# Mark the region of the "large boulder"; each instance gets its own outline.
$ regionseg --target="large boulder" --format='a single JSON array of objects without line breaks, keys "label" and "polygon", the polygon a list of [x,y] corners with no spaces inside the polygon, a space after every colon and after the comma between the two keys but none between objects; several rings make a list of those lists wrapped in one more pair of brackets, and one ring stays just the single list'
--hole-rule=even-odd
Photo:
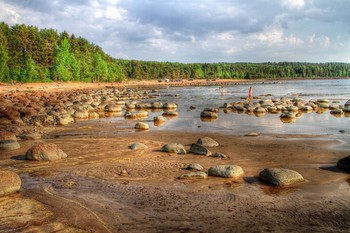
[{"label": "large boulder", "polygon": [[182,154],[186,154],[186,151],[183,145],[176,143],[169,143],[171,144],[166,144],[162,146],[161,151],[164,152],[173,153]]},{"label": "large boulder", "polygon": [[338,159],[337,166],[337,167],[341,168],[349,172],[350,172],[350,156],[348,156],[343,158],[339,160]]},{"label": "large boulder", "polygon": [[210,156],[212,155],[211,151],[208,150],[208,149],[201,145],[196,144],[192,144],[190,148],[189,153],[195,154],[198,155]]},{"label": "large boulder", "polygon": [[60,149],[56,144],[50,143],[40,143],[31,147],[26,153],[25,158],[29,160],[42,161],[50,161],[62,159],[67,157],[67,154]]},{"label": "large boulder", "polygon": [[198,139],[196,143],[196,144],[206,147],[215,147],[219,146],[219,143],[217,142],[213,139],[209,137],[204,137],[199,139]]},{"label": "large boulder", "polygon": [[21,180],[19,176],[15,173],[11,171],[0,171],[0,196],[3,196],[18,192],[21,187]]},{"label": "large boulder", "polygon": [[234,165],[217,165],[210,168],[209,167],[208,174],[211,176],[217,176],[227,178],[236,178],[241,176],[244,174],[243,170],[240,166]]},{"label": "large boulder", "polygon": [[286,169],[282,168],[267,168],[260,172],[259,177],[262,180],[266,182],[275,186],[284,186],[293,184],[298,183],[304,181],[304,179],[301,174],[293,170]]},{"label": "large boulder", "polygon": [[14,133],[6,131],[0,131],[0,150],[11,150],[20,148],[20,146],[18,142],[17,141],[16,135]]}]

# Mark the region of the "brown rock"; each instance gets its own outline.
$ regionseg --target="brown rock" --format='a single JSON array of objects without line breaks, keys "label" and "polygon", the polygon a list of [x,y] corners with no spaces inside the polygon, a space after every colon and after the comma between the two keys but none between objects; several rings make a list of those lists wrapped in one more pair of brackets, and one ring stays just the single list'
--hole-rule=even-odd
[{"label": "brown rock", "polygon": [[10,194],[18,192],[21,186],[21,180],[19,176],[15,173],[11,171],[0,171],[0,196],[4,196]]},{"label": "brown rock", "polygon": [[41,143],[35,145],[29,149],[26,153],[26,159],[30,160],[43,161],[50,161],[62,159],[67,157],[67,154],[62,151],[56,144],[50,143]]}]

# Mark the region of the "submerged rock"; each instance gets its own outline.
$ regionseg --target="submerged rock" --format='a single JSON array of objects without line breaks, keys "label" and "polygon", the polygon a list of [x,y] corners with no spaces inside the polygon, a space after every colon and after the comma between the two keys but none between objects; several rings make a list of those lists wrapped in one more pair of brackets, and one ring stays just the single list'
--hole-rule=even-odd
[{"label": "submerged rock", "polygon": [[262,180],[266,182],[275,186],[284,186],[293,184],[298,183],[304,181],[304,179],[301,174],[293,170],[281,168],[267,168],[260,172],[259,177]]},{"label": "submerged rock", "polygon": [[41,143],[33,146],[27,151],[25,157],[27,160],[44,161],[52,161],[61,159],[67,157],[67,154],[60,149],[56,144],[50,143]]},{"label": "submerged rock", "polygon": [[11,171],[0,171],[0,196],[3,196],[18,192],[20,190],[21,186],[21,180],[19,176],[15,173]]},{"label": "submerged rock", "polygon": [[240,166],[234,165],[217,165],[210,168],[209,167],[208,174],[211,176],[217,176],[227,178],[236,178],[241,176],[244,174],[243,170]]}]

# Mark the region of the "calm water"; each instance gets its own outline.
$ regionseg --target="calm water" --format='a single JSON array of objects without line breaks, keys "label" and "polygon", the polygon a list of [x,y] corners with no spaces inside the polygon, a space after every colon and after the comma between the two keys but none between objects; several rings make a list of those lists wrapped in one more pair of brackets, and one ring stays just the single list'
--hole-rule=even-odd
[{"label": "calm water", "polygon": [[[247,97],[250,84],[244,84],[240,85],[229,85],[225,86],[224,93],[220,93],[217,86],[201,87],[169,87],[159,91],[160,95],[159,99],[151,101],[160,101],[165,102],[172,101],[178,104],[179,117],[167,120],[162,126],[158,127],[153,125],[153,117],[162,114],[162,112],[150,112],[148,118],[144,121],[148,121],[153,130],[171,130],[182,131],[211,132],[219,132],[227,134],[244,134],[252,131],[269,134],[317,134],[336,136],[343,138],[350,136],[350,117],[343,116],[338,118],[330,114],[328,110],[322,114],[310,113],[305,113],[296,119],[296,123],[284,123],[279,119],[280,114],[266,114],[261,117],[250,115],[244,113],[240,114],[233,112],[226,113],[220,110],[218,120],[211,122],[203,122],[200,117],[201,111],[206,107],[213,107],[217,108],[221,106],[226,102],[240,101],[242,97]],[[331,101],[339,101],[342,106],[350,97],[350,80],[304,80],[300,81],[285,81],[277,83],[253,83],[253,92],[254,96],[270,94],[273,98],[288,97],[298,97],[307,100],[325,98]],[[195,110],[189,110],[189,106],[196,106]],[[172,96],[177,94],[181,95],[177,99]],[[339,130],[345,130],[345,133],[340,133]]]}]

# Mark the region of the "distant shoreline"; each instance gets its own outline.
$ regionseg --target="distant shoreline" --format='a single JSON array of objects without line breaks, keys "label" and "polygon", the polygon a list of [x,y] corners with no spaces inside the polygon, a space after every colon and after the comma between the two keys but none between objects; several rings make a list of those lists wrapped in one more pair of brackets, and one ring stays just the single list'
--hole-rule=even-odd
[{"label": "distant shoreline", "polygon": [[350,77],[346,77],[328,78],[319,77],[317,78],[290,78],[268,79],[255,79],[251,80],[243,79],[226,79],[208,80],[198,79],[190,81],[189,80],[173,81],[165,82],[163,79],[161,83],[157,80],[138,80],[119,82],[105,82],[95,83],[73,82],[61,82],[39,83],[31,83],[17,84],[13,85],[5,83],[0,83],[0,93],[12,92],[16,91],[17,92],[42,91],[46,92],[49,91],[55,92],[72,90],[85,89],[92,89],[113,88],[120,88],[143,87],[151,87],[174,86],[217,86],[222,84],[225,85],[253,84],[259,83],[270,82],[268,83],[274,82],[278,83],[286,81],[309,80],[321,80],[344,79],[350,79]]}]

